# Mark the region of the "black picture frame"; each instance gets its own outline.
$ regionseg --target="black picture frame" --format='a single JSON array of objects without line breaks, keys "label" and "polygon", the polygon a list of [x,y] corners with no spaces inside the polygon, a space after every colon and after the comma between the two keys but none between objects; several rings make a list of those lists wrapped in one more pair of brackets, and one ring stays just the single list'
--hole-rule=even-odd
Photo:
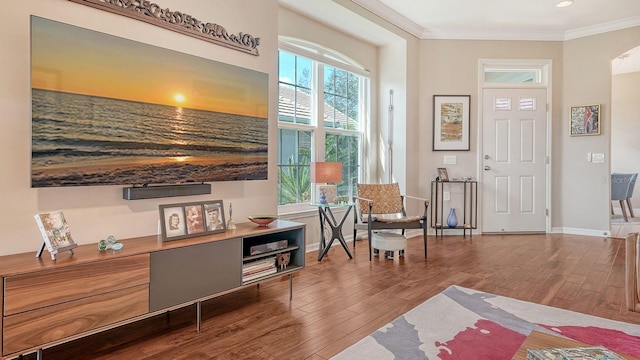
[{"label": "black picture frame", "polygon": [[433,151],[470,151],[470,95],[433,95]]}]

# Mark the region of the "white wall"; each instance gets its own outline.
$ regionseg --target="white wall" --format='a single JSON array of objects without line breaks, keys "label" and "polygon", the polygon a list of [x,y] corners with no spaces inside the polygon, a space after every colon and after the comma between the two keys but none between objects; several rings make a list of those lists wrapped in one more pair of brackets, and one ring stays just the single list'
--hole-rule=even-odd
[{"label": "white wall", "polygon": [[[251,213],[276,213],[277,181],[275,167],[269,167],[269,181],[213,182],[211,195],[131,201],[122,200],[122,186],[102,186],[35,189],[30,188],[30,14],[174,50],[267,73],[271,84],[269,93],[270,103],[276,105],[277,86],[277,0],[237,0],[232,2],[219,0],[200,1],[196,0],[162,0],[162,6],[189,14],[203,21],[218,23],[232,33],[245,32],[261,38],[260,56],[254,56],[189,37],[145,23],[64,0],[30,0],[11,3],[6,10],[10,13],[1,23],[0,40],[3,46],[0,62],[0,105],[3,130],[0,134],[0,161],[3,165],[0,181],[0,192],[3,205],[0,209],[0,227],[4,230],[0,241],[0,255],[37,250],[42,240],[33,217],[37,212],[63,209],[76,243],[94,243],[110,234],[119,239],[158,233],[158,205],[162,204],[213,199],[223,199],[227,207],[233,201],[235,221],[241,221]],[[269,108],[269,163],[275,163],[277,151],[275,140],[277,108],[273,105]]]},{"label": "white wall", "polygon": [[[612,81],[611,131],[611,171],[625,173],[640,173],[640,72],[628,73],[613,76]],[[634,190],[634,195],[632,198],[632,204],[635,209],[640,208],[640,188]],[[613,205],[619,207],[616,201]]]}]

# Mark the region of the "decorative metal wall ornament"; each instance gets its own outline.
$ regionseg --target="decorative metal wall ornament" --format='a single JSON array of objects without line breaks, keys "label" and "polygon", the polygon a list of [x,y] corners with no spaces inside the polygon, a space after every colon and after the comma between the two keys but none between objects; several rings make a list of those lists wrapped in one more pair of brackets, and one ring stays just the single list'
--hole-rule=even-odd
[{"label": "decorative metal wall ornament", "polygon": [[161,6],[148,0],[70,0],[70,1],[113,13],[125,16],[142,21],[190,36],[209,42],[254,55],[259,57],[258,48],[261,39],[245,33],[231,34],[222,26],[214,23],[204,23],[192,16],[178,11],[172,11],[168,8],[162,9]]}]

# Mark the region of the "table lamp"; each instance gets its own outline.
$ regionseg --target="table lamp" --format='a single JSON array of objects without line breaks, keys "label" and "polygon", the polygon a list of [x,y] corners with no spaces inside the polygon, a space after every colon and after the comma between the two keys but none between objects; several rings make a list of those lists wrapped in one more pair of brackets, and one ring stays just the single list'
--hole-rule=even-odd
[{"label": "table lamp", "polygon": [[330,183],[337,183],[342,182],[342,162],[311,162],[311,167],[310,174],[311,182],[317,185],[323,183],[327,186],[321,186],[319,189],[319,197],[318,202],[321,204],[327,204],[327,190],[333,187],[333,198],[328,198],[329,201],[333,202],[336,196],[335,190],[336,186],[330,186],[325,184]]}]

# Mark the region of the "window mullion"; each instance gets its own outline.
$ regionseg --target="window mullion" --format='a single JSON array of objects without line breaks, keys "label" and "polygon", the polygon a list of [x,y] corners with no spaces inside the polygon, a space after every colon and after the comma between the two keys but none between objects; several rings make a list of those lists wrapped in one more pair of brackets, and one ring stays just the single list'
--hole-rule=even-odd
[{"label": "window mullion", "polygon": [[316,127],[316,131],[314,131],[314,147],[313,151],[315,156],[315,161],[325,161],[325,143],[324,114],[324,66],[320,63],[314,60],[313,64],[314,74],[314,92],[312,95],[312,106],[314,117],[314,123]]}]

